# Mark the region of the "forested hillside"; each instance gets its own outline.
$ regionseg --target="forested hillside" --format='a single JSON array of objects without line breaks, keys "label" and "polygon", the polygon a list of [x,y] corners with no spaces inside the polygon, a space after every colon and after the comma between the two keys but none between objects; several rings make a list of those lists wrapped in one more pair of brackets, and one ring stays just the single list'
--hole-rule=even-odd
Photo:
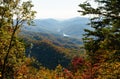
[{"label": "forested hillside", "polygon": [[[26,56],[34,57],[35,59],[39,61],[39,63],[40,63],[46,67],[50,69],[52,68],[52,69],[56,67],[56,66],[60,64],[64,67],[68,67],[68,66],[70,63],[72,58],[76,56],[84,55],[84,49],[82,48],[83,46],[82,40],[81,42],[80,39],[71,38],[62,36],[57,34],[56,35],[45,33],[34,32],[28,31],[24,31],[20,33],[19,36],[24,42],[26,45]],[[32,44],[32,48],[30,49],[31,44]]]},{"label": "forested hillside", "polygon": [[78,47],[83,45],[83,43],[82,39],[78,39],[70,37],[66,37],[62,35],[49,33],[35,32],[27,31],[23,31],[19,34],[20,38],[24,38],[24,39],[28,44],[29,42],[32,43],[31,41],[33,40],[34,41],[48,40],[52,42],[54,45],[61,46],[62,48],[62,46],[66,48],[80,48]]},{"label": "forested hillside", "polygon": [[[54,28],[52,28],[47,32],[43,32],[47,30],[43,30],[42,32],[38,32],[30,31],[31,27],[28,32],[28,30],[22,29],[28,27],[26,26],[31,26],[33,29],[32,25],[34,25],[34,20],[36,12],[33,8],[34,6],[30,0],[24,2],[24,0],[0,0],[0,79],[120,79],[120,1],[118,0],[93,0],[96,6],[93,6],[93,1],[91,4],[91,0],[87,0],[86,2],[80,3],[78,13],[82,14],[84,16],[90,16],[90,21],[86,20],[86,22],[89,22],[88,25],[89,28],[85,28],[84,31],[83,40],[76,38],[75,37],[80,34],[79,29],[79,21],[75,19],[64,21],[66,23],[62,23],[66,26],[63,30],[62,28],[63,35],[61,35],[56,32],[55,31],[59,31],[60,33],[60,29],[56,30],[58,22],[58,21],[49,19],[49,24],[48,21],[44,24],[49,25],[54,22],[54,25],[51,25],[51,27],[54,26]],[[80,27],[82,24],[82,19],[80,22]],[[73,38],[68,36],[73,35]],[[72,27],[74,26],[78,27],[76,28]],[[39,31],[42,30],[41,28]],[[51,31],[55,30],[54,32]],[[66,33],[70,34],[68,35]],[[79,32],[78,34],[76,33]]]}]

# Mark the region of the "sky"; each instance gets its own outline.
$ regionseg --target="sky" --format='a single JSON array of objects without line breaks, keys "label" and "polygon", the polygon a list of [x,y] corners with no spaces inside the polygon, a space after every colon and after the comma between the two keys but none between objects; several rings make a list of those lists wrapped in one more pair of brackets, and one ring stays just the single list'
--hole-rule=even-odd
[{"label": "sky", "polygon": [[34,3],[34,8],[33,8],[36,12],[37,10],[36,18],[40,19],[43,18],[41,19],[46,18],[51,18],[60,19],[64,19],[69,18],[76,17],[80,16],[80,13],[76,12],[81,9],[80,8],[78,5],[83,2],[87,0],[32,0],[33,5]]}]

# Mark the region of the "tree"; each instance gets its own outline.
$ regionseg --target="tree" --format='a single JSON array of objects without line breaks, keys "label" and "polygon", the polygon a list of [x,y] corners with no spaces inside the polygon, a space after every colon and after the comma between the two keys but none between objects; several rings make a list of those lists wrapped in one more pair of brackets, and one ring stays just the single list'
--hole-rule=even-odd
[{"label": "tree", "polygon": [[0,54],[1,59],[0,57],[1,67],[0,65],[1,69],[0,68],[1,75],[1,79],[5,79],[9,77],[6,76],[10,75],[5,71],[7,71],[8,68],[6,67],[11,67],[12,64],[14,66],[11,68],[9,69],[11,69],[13,70],[8,70],[9,71],[15,71],[12,68],[13,68],[14,68],[15,64],[19,62],[17,61],[21,61],[21,62],[23,61],[19,59],[23,59],[25,55],[24,54],[24,44],[19,40],[17,36],[18,34],[18,33],[23,25],[23,24],[27,23],[29,25],[31,24],[34,17],[34,15],[36,12],[32,10],[33,4],[32,6],[31,1],[23,2],[20,1],[22,0],[1,0],[0,3],[0,51],[1,49]]},{"label": "tree", "polygon": [[[98,6],[96,8],[91,5],[89,1],[85,2],[84,3],[79,5],[81,8],[82,9],[78,11],[82,13],[82,15],[92,15],[91,19],[90,20],[91,22],[89,23],[93,29],[94,30],[85,29],[86,35],[85,33],[84,41],[85,47],[88,57],[91,61],[91,66],[92,66],[97,63],[98,64],[100,65],[104,63],[111,63],[119,62],[119,67],[120,65],[120,34],[120,4],[119,6],[120,2],[119,0],[94,0]],[[93,78],[95,76],[94,74]],[[111,68],[112,70],[112,67]]]}]

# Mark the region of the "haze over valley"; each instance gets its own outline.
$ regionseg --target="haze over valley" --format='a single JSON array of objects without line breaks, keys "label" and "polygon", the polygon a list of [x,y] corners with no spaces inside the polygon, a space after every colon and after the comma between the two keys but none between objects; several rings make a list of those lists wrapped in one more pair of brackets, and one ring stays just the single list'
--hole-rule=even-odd
[{"label": "haze over valley", "polygon": [[82,36],[85,32],[84,33],[84,29],[90,29],[89,25],[86,25],[89,23],[89,19],[87,18],[79,17],[75,17],[73,18],[62,20],[58,20],[50,18],[46,19],[35,19],[34,22],[34,26],[28,26],[30,27],[26,26],[25,25],[24,30],[34,32],[45,33],[56,34],[61,35],[65,37],[78,38],[82,38]]}]

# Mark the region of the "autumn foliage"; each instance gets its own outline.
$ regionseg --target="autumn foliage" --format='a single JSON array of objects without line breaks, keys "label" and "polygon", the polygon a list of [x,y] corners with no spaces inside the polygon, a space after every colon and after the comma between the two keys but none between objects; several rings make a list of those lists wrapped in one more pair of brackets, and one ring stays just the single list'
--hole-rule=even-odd
[{"label": "autumn foliage", "polygon": [[[26,23],[30,26],[33,21],[34,15],[36,12],[32,10],[33,4],[32,6],[31,1],[21,3],[20,4],[21,0],[0,0],[0,79],[120,79],[120,27],[120,1],[118,0],[96,0],[94,1],[98,4],[97,8],[92,7],[89,1],[89,0],[84,3],[79,5],[81,8],[80,12],[84,15],[90,15],[88,14],[94,15],[94,17],[90,19],[91,23],[89,23],[94,30],[90,30],[86,29],[85,32],[86,32],[85,36],[83,40],[84,40],[85,55],[77,56],[76,56],[71,59],[71,64],[70,62],[69,67],[63,67],[60,63],[59,65],[59,61],[56,61],[58,66],[57,65],[55,69],[49,69],[39,64],[35,58],[29,57],[26,56],[25,45],[22,40],[18,37],[18,35],[24,23]],[[51,48],[55,50],[51,50],[52,53],[55,52],[63,51],[62,55],[63,54],[65,50],[66,51],[68,55],[70,51],[66,50],[63,48],[56,47],[49,42],[49,41],[45,40],[45,41],[40,42],[42,50],[45,51],[46,49],[43,48],[43,46],[47,48],[47,51],[49,53]],[[58,58],[55,53],[54,57]],[[46,59],[49,57],[45,55]],[[29,48],[32,49],[32,46]],[[46,64],[48,65],[53,64],[49,63],[51,64]],[[36,41],[33,42],[37,43]]]}]

